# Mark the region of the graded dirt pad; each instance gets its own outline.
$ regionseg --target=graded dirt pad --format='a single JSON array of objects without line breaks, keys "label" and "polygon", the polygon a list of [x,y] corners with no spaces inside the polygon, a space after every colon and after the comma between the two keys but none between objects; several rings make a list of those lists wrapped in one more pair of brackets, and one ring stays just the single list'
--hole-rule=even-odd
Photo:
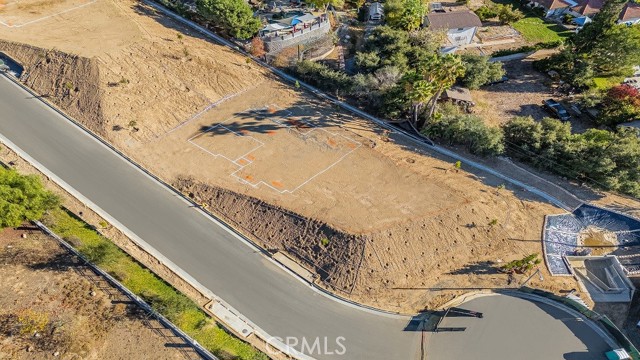
[{"label": "graded dirt pad", "polygon": [[[0,359],[49,359],[53,358],[70,359],[78,358],[87,359],[175,359],[196,358],[193,351],[156,321],[147,318],[136,306],[124,301],[125,297],[67,252],[54,240],[31,228],[19,230],[7,229],[0,231],[0,333]],[[22,239],[21,234],[28,234]]]},{"label": "graded dirt pad", "polygon": [[[392,133],[388,140],[381,129],[276,79],[241,56],[199,37],[141,4],[125,0],[98,0],[93,4],[19,28],[0,28],[0,38],[68,53],[97,65],[98,76],[87,77],[78,94],[85,94],[94,85],[100,98],[96,106],[72,115],[154,173],[171,183],[268,249],[286,251],[319,275],[319,282],[342,295],[367,304],[396,311],[412,312],[444,303],[454,295],[477,287],[500,288],[514,286],[527,278],[512,279],[496,270],[500,264],[542,251],[540,238],[543,215],[562,211],[516,188],[497,188],[503,182],[487,176],[454,169],[452,160],[421,152]],[[578,288],[572,278],[550,278],[543,266],[544,282],[535,277],[529,285],[555,290]],[[61,64],[58,73],[53,68],[39,76],[43,88],[59,89],[66,66]],[[75,106],[58,96],[49,99],[65,109]],[[23,56],[27,72],[37,73],[33,66]]]},{"label": "graded dirt pad", "polygon": [[73,9],[91,4],[94,0],[6,0],[0,1],[0,21],[8,26],[24,26],[30,23],[42,20],[47,17],[73,10]]}]

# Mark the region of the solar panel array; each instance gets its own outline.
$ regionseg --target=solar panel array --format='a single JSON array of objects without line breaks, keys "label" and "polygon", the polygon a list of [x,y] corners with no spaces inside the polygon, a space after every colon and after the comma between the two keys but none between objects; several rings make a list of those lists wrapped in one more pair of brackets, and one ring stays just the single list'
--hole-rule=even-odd
[{"label": "solar panel array", "polygon": [[563,259],[564,255],[576,255],[581,247],[578,242],[580,232],[589,227],[596,227],[616,234],[620,247],[640,246],[640,220],[606,209],[590,205],[583,204],[572,213],[560,215],[547,215],[543,235],[543,248],[548,268],[553,275],[570,275],[570,270]]}]

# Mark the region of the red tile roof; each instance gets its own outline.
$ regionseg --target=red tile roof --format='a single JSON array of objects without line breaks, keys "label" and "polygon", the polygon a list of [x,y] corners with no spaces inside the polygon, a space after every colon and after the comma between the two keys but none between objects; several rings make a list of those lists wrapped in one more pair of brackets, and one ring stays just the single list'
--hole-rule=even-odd
[{"label": "red tile roof", "polygon": [[640,19],[640,4],[633,2],[628,2],[624,7],[621,13],[620,17],[620,21],[626,21],[634,19]]},{"label": "red tile roof", "polygon": [[566,2],[562,0],[537,0],[538,3],[546,8],[546,9],[551,10],[573,6],[575,2],[573,4]]},{"label": "red tile roof", "polygon": [[583,0],[576,6],[572,8],[572,10],[584,16],[590,16],[595,14],[599,12],[602,8],[604,4],[604,0]]}]

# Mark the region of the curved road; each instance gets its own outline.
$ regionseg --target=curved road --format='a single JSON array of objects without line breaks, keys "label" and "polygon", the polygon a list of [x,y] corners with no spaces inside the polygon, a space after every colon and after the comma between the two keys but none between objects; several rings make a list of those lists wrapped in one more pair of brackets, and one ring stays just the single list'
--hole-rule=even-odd
[{"label": "curved road", "polygon": [[[309,355],[319,359],[417,359],[420,341],[416,333],[402,331],[409,321],[401,318],[386,316],[355,309],[321,295],[276,266],[210,219],[192,208],[182,199],[161,185],[27,92],[0,75],[0,134],[95,204],[202,284],[272,336],[296,338],[301,345],[304,338],[310,346],[318,339],[322,348],[314,347]],[[342,351],[342,344],[347,352],[341,355]]]},{"label": "curved road", "polygon": [[427,345],[430,360],[459,360],[463,359],[486,360],[507,359],[530,360],[555,359],[576,360],[603,360],[605,352],[611,350],[606,341],[587,324],[583,320],[565,311],[547,304],[504,295],[494,295],[476,298],[460,305],[456,308],[483,313],[483,318],[461,316],[452,312],[440,324],[441,331],[430,335]]}]

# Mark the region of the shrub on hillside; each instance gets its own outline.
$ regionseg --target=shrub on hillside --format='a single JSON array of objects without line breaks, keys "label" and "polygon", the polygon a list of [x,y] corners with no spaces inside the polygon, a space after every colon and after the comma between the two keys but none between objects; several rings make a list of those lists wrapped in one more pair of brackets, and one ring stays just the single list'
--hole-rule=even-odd
[{"label": "shrub on hillside", "polygon": [[311,61],[304,60],[297,63],[294,68],[294,71],[302,80],[323,90],[339,94],[345,95],[350,93],[352,88],[352,81],[350,77],[343,72],[332,69],[325,65]]},{"label": "shrub on hillside", "polygon": [[501,155],[504,150],[502,130],[499,128],[488,127],[479,116],[461,113],[455,106],[449,104],[443,106],[443,112],[435,119],[428,124],[423,131],[423,134],[433,139],[444,141],[450,144],[457,144],[466,146],[471,153],[483,156]]},{"label": "shrub on hillside", "polygon": [[621,130],[614,132],[604,130],[590,129],[580,134],[571,134],[571,125],[555,119],[546,118],[538,123],[530,117],[517,117],[504,126],[504,138],[508,154],[538,167],[572,179],[590,183],[605,190],[613,190],[637,197],[640,196],[640,140],[635,131]]},{"label": "shrub on hillside", "polygon": [[0,167],[0,229],[6,227],[15,227],[20,225],[25,221],[39,220],[47,210],[51,209],[58,205],[59,201],[56,195],[45,189],[38,177],[34,175],[22,175],[13,170]]}]

